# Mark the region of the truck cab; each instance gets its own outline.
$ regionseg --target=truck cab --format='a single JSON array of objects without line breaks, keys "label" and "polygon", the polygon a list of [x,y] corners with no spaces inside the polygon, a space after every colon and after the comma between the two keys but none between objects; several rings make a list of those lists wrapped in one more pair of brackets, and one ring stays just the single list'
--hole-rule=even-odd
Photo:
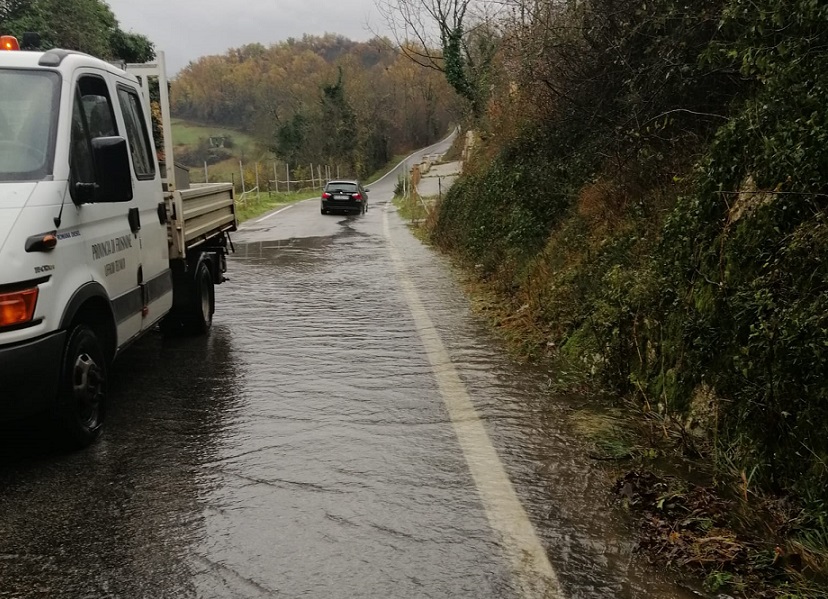
[{"label": "truck cab", "polygon": [[[212,284],[223,281],[225,231],[235,229],[234,207],[228,208],[225,188],[221,226],[207,228],[196,241],[203,246],[197,251],[186,245],[182,197],[164,177],[153,140],[147,82],[106,62],[84,54],[62,50],[44,52],[0,52],[0,212],[0,419],[18,418],[44,411],[53,415],[61,430],[75,446],[86,446],[99,436],[105,415],[109,366],[122,350],[176,309],[178,317],[190,306],[200,313],[202,330],[213,314]],[[218,246],[212,238],[221,233]],[[171,132],[167,138],[171,156]]]}]

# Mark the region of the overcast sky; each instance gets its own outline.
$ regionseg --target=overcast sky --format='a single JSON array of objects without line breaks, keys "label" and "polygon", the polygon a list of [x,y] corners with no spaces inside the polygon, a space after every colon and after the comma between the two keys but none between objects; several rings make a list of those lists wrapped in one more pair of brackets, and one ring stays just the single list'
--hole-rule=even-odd
[{"label": "overcast sky", "polygon": [[369,28],[384,33],[388,32],[372,0],[107,0],[123,30],[145,35],[154,43],[157,49],[165,52],[168,74],[172,75],[198,57],[211,54],[222,54],[228,49],[256,42],[268,45],[285,40],[290,37],[299,38],[305,33],[319,35],[326,33],[336,33],[360,42],[374,37]]}]

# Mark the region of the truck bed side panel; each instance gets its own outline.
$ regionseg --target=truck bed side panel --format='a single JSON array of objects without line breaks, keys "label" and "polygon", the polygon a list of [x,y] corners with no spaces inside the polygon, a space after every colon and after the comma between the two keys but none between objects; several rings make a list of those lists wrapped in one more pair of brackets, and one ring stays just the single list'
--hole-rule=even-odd
[{"label": "truck bed side panel", "polygon": [[174,243],[171,249],[171,257],[183,257],[179,248],[183,248],[183,255],[188,250],[226,231],[236,231],[236,218],[234,194],[232,184],[204,184],[175,192],[176,217],[173,222],[173,235],[178,235],[178,243]]}]

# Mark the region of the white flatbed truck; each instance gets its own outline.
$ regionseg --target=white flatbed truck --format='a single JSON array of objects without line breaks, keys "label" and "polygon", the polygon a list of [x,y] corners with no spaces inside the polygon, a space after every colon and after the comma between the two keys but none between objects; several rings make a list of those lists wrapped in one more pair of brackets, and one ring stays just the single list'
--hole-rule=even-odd
[{"label": "white flatbed truck", "polygon": [[[52,417],[62,435],[77,448],[89,445],[100,435],[105,420],[110,365],[130,343],[157,326],[203,334],[210,328],[214,309],[214,285],[223,282],[230,234],[237,226],[233,185],[220,183],[176,188],[165,69],[162,53],[155,64],[116,66],[83,53],[61,50],[38,51],[0,51],[0,327],[0,420],[10,420],[44,412]],[[149,81],[158,78],[166,164],[160,163],[153,139]]]}]

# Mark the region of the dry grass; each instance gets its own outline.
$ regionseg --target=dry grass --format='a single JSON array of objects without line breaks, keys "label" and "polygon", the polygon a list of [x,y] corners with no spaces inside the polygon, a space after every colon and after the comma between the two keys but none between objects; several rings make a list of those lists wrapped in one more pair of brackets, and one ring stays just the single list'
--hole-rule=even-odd
[{"label": "dry grass", "polygon": [[617,185],[609,181],[598,181],[584,186],[579,193],[577,201],[577,213],[588,222],[593,225],[617,223],[623,216],[628,197],[626,193]]}]

